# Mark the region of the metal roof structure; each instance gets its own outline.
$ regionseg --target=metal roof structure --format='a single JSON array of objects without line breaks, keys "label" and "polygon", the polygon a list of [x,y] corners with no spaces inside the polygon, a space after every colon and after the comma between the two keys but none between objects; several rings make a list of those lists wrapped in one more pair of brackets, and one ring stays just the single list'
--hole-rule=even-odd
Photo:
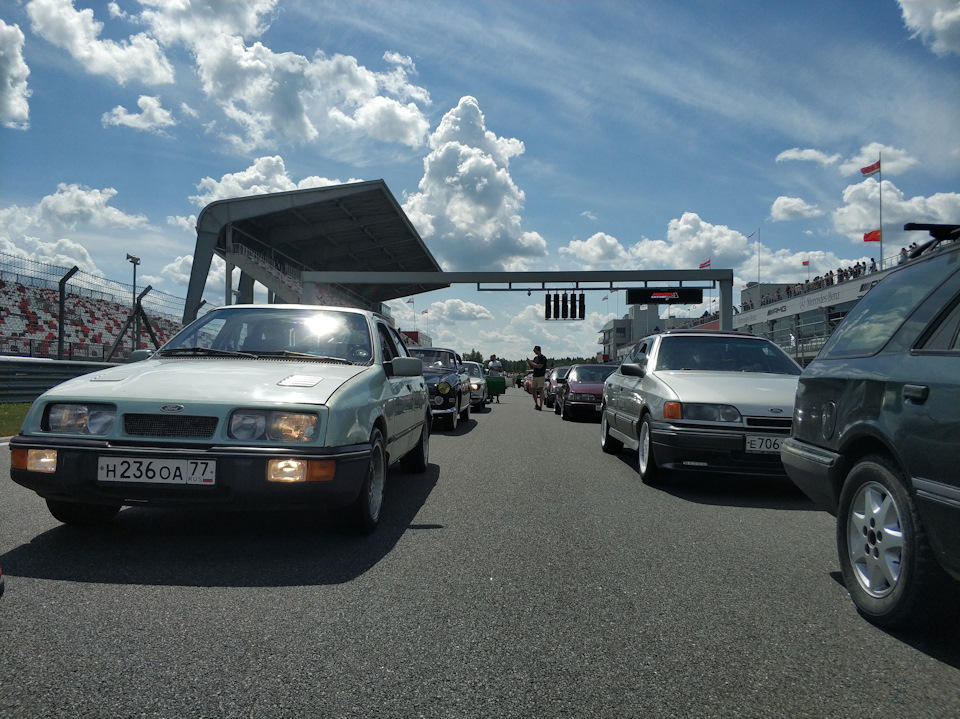
[{"label": "metal roof structure", "polygon": [[[183,317],[184,323],[194,320],[203,301],[202,296],[214,254],[227,261],[225,304],[233,301],[231,276],[234,266],[241,271],[237,302],[252,302],[253,282],[258,280],[285,302],[301,302],[299,277],[306,272],[328,271],[349,272],[366,271],[403,273],[418,272],[441,273],[440,267],[382,179],[370,181],[278,193],[255,195],[210,202],[197,218],[197,240]],[[450,283],[409,281],[397,273],[391,281],[331,286],[352,298],[358,305],[377,310],[383,301],[448,287]]]}]

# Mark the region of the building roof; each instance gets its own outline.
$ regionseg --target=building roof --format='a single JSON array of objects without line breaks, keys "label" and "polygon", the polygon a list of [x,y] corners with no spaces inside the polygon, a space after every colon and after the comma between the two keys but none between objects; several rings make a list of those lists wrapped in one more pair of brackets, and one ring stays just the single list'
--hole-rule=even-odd
[{"label": "building roof", "polygon": [[[193,318],[200,303],[213,254],[227,259],[228,243],[239,244],[293,276],[305,271],[347,271],[438,272],[442,270],[382,179],[365,182],[258,195],[216,201],[204,207],[197,220],[197,244],[185,311],[185,320]],[[338,288],[371,307],[385,301],[450,286],[446,284],[396,281],[392,282]]]}]

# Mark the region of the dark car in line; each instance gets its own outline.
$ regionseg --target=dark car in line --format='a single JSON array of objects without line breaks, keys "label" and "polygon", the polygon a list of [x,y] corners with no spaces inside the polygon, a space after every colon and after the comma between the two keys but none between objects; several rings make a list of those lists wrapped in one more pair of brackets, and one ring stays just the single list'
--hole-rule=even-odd
[{"label": "dark car in line", "polygon": [[447,428],[452,431],[457,429],[458,421],[466,421],[470,419],[471,403],[470,376],[460,355],[452,349],[436,347],[423,348],[409,348],[411,355],[420,358],[423,363],[423,374],[427,384],[432,415],[446,423]]},{"label": "dark car in line", "polygon": [[547,407],[555,407],[558,388],[561,380],[565,378],[570,368],[569,366],[559,366],[548,370],[545,380],[545,403]]},{"label": "dark car in line", "polygon": [[617,369],[616,365],[580,364],[571,366],[564,376],[558,379],[556,399],[553,410],[565,420],[588,417],[596,419],[600,416],[604,383],[608,376]]},{"label": "dark car in line", "polygon": [[813,362],[805,368],[798,385],[791,436],[782,443],[781,456],[789,477],[819,506],[836,517],[836,541],[843,580],[858,611],[870,621],[884,627],[903,627],[943,618],[941,612],[956,613],[960,602],[960,445],[960,244],[957,240],[960,225],[907,225],[905,229],[927,229],[935,238],[914,251],[912,259],[875,285],[845,317]]},{"label": "dark car in line", "polygon": [[693,329],[660,332],[638,340],[604,384],[600,439],[602,451],[613,454],[627,447],[638,450],[638,471],[645,484],[658,484],[667,480],[667,471],[679,470],[703,473],[765,476],[785,474],[780,459],[780,444],[789,434],[800,366],[770,339],[745,333]]}]

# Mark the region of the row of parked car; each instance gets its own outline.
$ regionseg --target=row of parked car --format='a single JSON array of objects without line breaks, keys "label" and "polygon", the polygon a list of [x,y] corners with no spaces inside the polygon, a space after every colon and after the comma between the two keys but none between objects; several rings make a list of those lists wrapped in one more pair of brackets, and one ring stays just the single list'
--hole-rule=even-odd
[{"label": "row of parked car", "polygon": [[[907,225],[907,229],[927,229],[934,238],[914,250],[911,261],[873,287],[839,325],[816,359],[803,370],[779,347],[765,338],[739,333],[696,330],[660,332],[640,339],[604,382],[599,406],[601,450],[608,453],[637,450],[639,478],[648,485],[669,481],[670,471],[771,475],[784,473],[820,507],[836,516],[836,542],[844,583],[861,614],[881,626],[903,627],[925,620],[956,616],[960,602],[960,300],[960,227],[953,225]],[[558,377],[557,403],[565,381]]]},{"label": "row of parked car", "polygon": [[[845,583],[860,611],[880,625],[902,627],[946,605],[956,611],[960,571],[960,260],[959,226],[922,225],[934,238],[915,249],[911,261],[879,282],[845,318],[814,361],[804,370],[770,340],[737,332],[665,331],[638,340],[620,365],[577,365],[552,379],[548,401],[564,419],[579,413],[599,418],[602,451],[637,450],[639,477],[649,485],[664,482],[674,470],[743,474],[785,472],[819,506],[837,516],[836,540]],[[380,521],[387,467],[394,464],[409,472],[426,472],[433,420],[453,429],[490,395],[479,389],[482,367],[470,369],[455,351],[439,348],[408,349],[396,329],[382,315],[357,309],[292,305],[235,305],[214,309],[186,327],[157,352],[136,351],[133,363],[90,373],[54,387],[33,402],[19,434],[10,440],[12,479],[43,497],[54,518],[71,525],[108,523],[124,505],[257,508],[308,507],[334,511],[358,532],[371,532]]]}]

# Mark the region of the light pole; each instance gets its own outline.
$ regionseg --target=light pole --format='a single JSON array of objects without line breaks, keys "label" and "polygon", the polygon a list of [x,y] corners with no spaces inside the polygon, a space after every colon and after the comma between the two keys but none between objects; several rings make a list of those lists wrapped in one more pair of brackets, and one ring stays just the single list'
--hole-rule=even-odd
[{"label": "light pole", "polygon": [[133,267],[133,295],[132,293],[134,310],[136,309],[136,272],[137,266],[140,262],[140,258],[129,254],[126,255],[126,260],[132,263]]},{"label": "light pole", "polygon": [[140,258],[127,253],[126,258],[133,266],[133,295],[132,308],[134,323],[134,335],[131,349],[135,350],[139,349],[140,331],[139,314],[137,310],[136,274],[137,266],[140,262]]}]

